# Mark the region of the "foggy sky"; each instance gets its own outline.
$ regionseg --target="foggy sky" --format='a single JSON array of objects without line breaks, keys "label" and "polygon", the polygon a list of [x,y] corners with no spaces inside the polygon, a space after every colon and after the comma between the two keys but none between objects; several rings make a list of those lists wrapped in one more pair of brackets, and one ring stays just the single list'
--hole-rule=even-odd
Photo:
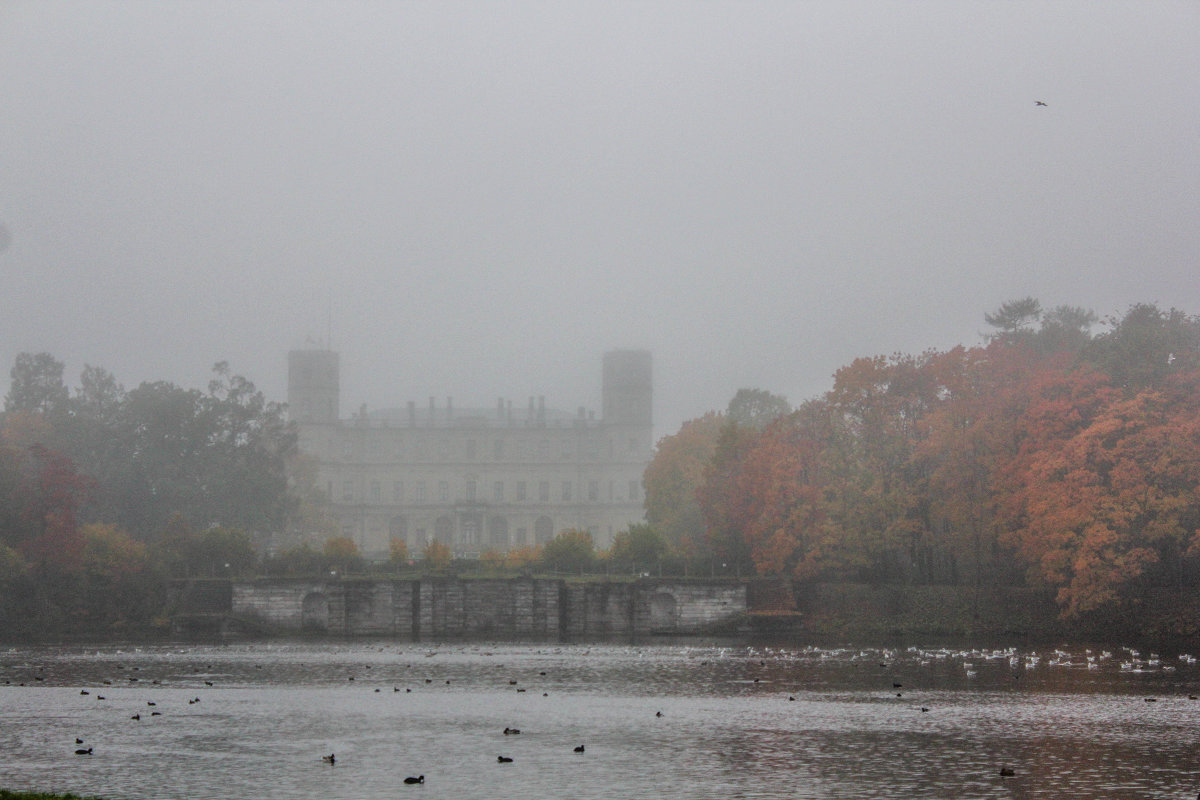
[{"label": "foggy sky", "polygon": [[672,434],[683,420],[726,405],[739,386],[765,388],[799,402],[828,390],[833,371],[857,357],[978,343],[985,312],[1024,295],[1114,314],[1141,300],[1200,314],[1200,4],[1193,2],[904,2],[118,3],[0,2],[0,227],[0,390],[17,352],[46,350],[65,362],[71,387],[85,362],[110,369],[128,388],[158,378],[201,389],[218,359],[251,378],[273,399],[285,400],[287,349],[328,338],[342,356],[342,411],[453,396],[456,408],[542,394],[551,407],[598,409],[601,353],[617,347],[654,352],[656,434]]}]

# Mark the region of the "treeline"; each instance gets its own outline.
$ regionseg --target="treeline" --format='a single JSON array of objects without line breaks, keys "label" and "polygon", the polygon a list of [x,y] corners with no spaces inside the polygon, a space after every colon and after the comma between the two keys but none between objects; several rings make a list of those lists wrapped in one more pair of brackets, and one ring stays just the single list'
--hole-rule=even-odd
[{"label": "treeline", "polygon": [[90,366],[83,369],[80,386],[72,392],[63,381],[63,365],[49,354],[21,354],[16,358],[0,424],[0,634],[99,633],[160,625],[169,577],[248,574],[257,570],[260,538],[298,524],[316,513],[315,497],[305,493],[304,466],[296,451],[296,435],[286,421],[282,405],[267,401],[251,382],[217,363],[206,393],[164,382],[145,383],[127,392],[108,371]]},{"label": "treeline", "polygon": [[[715,559],[750,573],[829,581],[1054,587],[1065,619],[1136,613],[1147,591],[1195,589],[1200,583],[1200,319],[1145,303],[1100,323],[1092,312],[1066,306],[1047,311],[1028,297],[988,314],[986,344],[940,352],[858,359],[836,373],[832,390],[792,411],[784,399],[761,390],[741,390],[725,412],[692,420],[661,442],[645,477],[648,521],[674,548],[696,560]],[[1197,622],[1181,610],[1178,624],[1197,634]]]},{"label": "treeline", "polygon": [[483,554],[476,563],[453,563],[450,548],[434,540],[421,553],[409,554],[402,540],[394,540],[387,563],[368,564],[351,539],[339,536],[325,512],[325,498],[316,487],[314,464],[297,451],[297,437],[282,405],[267,400],[253,383],[218,363],[206,392],[150,381],[128,391],[106,370],[85,365],[77,388],[64,384],[64,365],[48,353],[21,353],[15,360],[0,422],[0,639],[61,636],[144,635],[167,630],[171,579],[457,571],[521,574],[535,571],[578,572],[651,570],[665,551],[665,543],[643,527],[620,533],[611,551],[597,552],[587,532],[567,531],[544,545]]}]

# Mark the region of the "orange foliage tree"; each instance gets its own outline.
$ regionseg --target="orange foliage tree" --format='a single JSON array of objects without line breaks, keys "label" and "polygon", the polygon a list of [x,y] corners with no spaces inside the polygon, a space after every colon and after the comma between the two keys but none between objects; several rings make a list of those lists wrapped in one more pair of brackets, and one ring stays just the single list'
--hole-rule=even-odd
[{"label": "orange foliage tree", "polygon": [[[1039,408],[1031,409],[1030,420],[1052,418],[1058,432],[1026,447],[1025,457],[1013,465],[1016,490],[1013,502],[1019,517],[1009,536],[1038,578],[1059,588],[1058,598],[1066,616],[1075,616],[1126,600],[1131,587],[1152,568],[1167,559],[1181,571],[1184,558],[1200,553],[1200,373],[1177,377],[1162,388],[1147,388],[1127,396],[1093,377],[1091,394],[1072,406],[1069,413],[1050,414]],[[1063,426],[1064,417],[1075,424]]]},{"label": "orange foliage tree", "polygon": [[814,577],[821,572],[828,532],[821,461],[822,444],[819,438],[798,413],[776,420],[766,428],[744,455],[734,490],[744,495],[736,505],[746,513],[740,524],[756,570],[761,574],[794,574],[799,577]]}]

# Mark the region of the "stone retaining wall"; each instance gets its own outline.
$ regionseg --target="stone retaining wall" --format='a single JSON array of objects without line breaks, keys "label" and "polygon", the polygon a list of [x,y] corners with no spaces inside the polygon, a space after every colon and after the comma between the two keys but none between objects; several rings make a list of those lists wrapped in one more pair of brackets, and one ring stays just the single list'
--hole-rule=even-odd
[{"label": "stone retaining wall", "polygon": [[418,580],[340,580],[282,579],[233,582],[229,613],[260,620],[283,632],[322,632],[338,635],[378,635],[427,640],[459,637],[545,640],[632,637],[645,634],[687,634],[734,627],[745,619],[748,610],[746,587],[740,583],[703,583],[649,579],[631,583],[583,582],[526,578],[490,579],[425,578]]}]

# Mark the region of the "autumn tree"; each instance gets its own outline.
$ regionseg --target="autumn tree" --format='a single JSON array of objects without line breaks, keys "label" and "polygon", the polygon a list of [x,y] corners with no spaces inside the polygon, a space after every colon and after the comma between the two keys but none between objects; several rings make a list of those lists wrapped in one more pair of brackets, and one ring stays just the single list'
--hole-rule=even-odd
[{"label": "autumn tree", "polygon": [[78,527],[78,510],[92,488],[94,481],[77,471],[73,462],[65,456],[38,445],[28,447],[25,462],[26,477],[18,490],[17,503],[20,510],[20,538],[16,546],[38,571],[71,571],[78,568],[82,545]]},{"label": "autumn tree", "polygon": [[745,513],[740,525],[757,573],[767,575],[792,575],[803,578],[817,577],[823,568],[829,531],[825,492],[825,477],[821,464],[823,444],[817,430],[807,424],[808,418],[801,413],[773,421],[744,453],[741,467],[734,490],[745,496],[734,504]]},{"label": "autumn tree", "polygon": [[925,367],[931,353],[919,357],[903,356],[860,358],[835,373],[833,387],[824,399],[833,418],[829,430],[832,438],[826,460],[835,478],[835,491],[838,506],[833,518],[843,540],[857,540],[846,552],[859,551],[861,568],[878,579],[928,581],[931,576],[928,566],[936,546],[922,503],[918,475],[914,472],[913,453],[923,433],[920,421],[937,399],[937,385]]},{"label": "autumn tree", "polygon": [[435,571],[444,571],[450,566],[453,556],[452,552],[446,544],[434,539],[427,544],[423,551],[423,562],[426,568]]},{"label": "autumn tree", "polygon": [[536,545],[531,546],[528,545],[511,549],[504,554],[504,566],[508,569],[516,571],[528,571],[541,560],[541,547]]},{"label": "autumn tree", "polygon": [[[1036,578],[1056,587],[1064,615],[1073,617],[1128,601],[1141,578],[1165,561],[1181,569],[1183,559],[1200,555],[1200,405],[1197,400],[1200,381],[1194,372],[1165,391],[1148,388],[1126,397],[1097,377],[1074,392],[1069,415],[1035,405],[1028,414],[1027,429],[1039,440],[1026,442],[1022,458],[1013,464],[1016,480],[1014,526],[1009,536]],[[1038,431],[1036,421],[1050,418],[1055,424],[1049,432]],[[1063,405],[1063,395],[1050,395],[1046,403]],[[1064,380],[1078,381],[1073,374]]]},{"label": "autumn tree", "polygon": [[397,567],[405,565],[409,562],[410,556],[406,540],[394,537],[389,540],[389,562],[393,567]]},{"label": "autumn tree", "polygon": [[660,439],[652,459],[644,472],[646,520],[671,547],[688,559],[703,559],[706,554],[704,520],[696,493],[703,484],[707,467],[715,453],[724,419],[722,415],[711,412],[704,416],[685,422],[677,433]]},{"label": "autumn tree", "polygon": [[124,631],[135,625],[148,626],[165,605],[165,583],[146,545],[133,539],[128,533],[111,524],[91,523],[81,527],[83,542],[82,562],[83,582],[74,617],[88,631]]},{"label": "autumn tree", "polygon": [[322,548],[322,552],[329,569],[342,573],[361,572],[365,570],[365,561],[361,555],[355,542],[348,536],[336,536],[326,540]]},{"label": "autumn tree", "polygon": [[751,553],[745,537],[744,524],[750,513],[746,505],[749,499],[742,489],[742,477],[745,457],[757,440],[760,433],[756,429],[740,425],[732,420],[726,420],[721,429],[713,456],[705,466],[703,483],[696,491],[696,497],[705,525],[705,540],[710,557],[710,571],[715,570],[717,564],[740,575],[753,573]]},{"label": "autumn tree", "polygon": [[493,548],[489,548],[480,553],[479,561],[485,570],[496,572],[502,570],[505,565],[505,554]]}]

